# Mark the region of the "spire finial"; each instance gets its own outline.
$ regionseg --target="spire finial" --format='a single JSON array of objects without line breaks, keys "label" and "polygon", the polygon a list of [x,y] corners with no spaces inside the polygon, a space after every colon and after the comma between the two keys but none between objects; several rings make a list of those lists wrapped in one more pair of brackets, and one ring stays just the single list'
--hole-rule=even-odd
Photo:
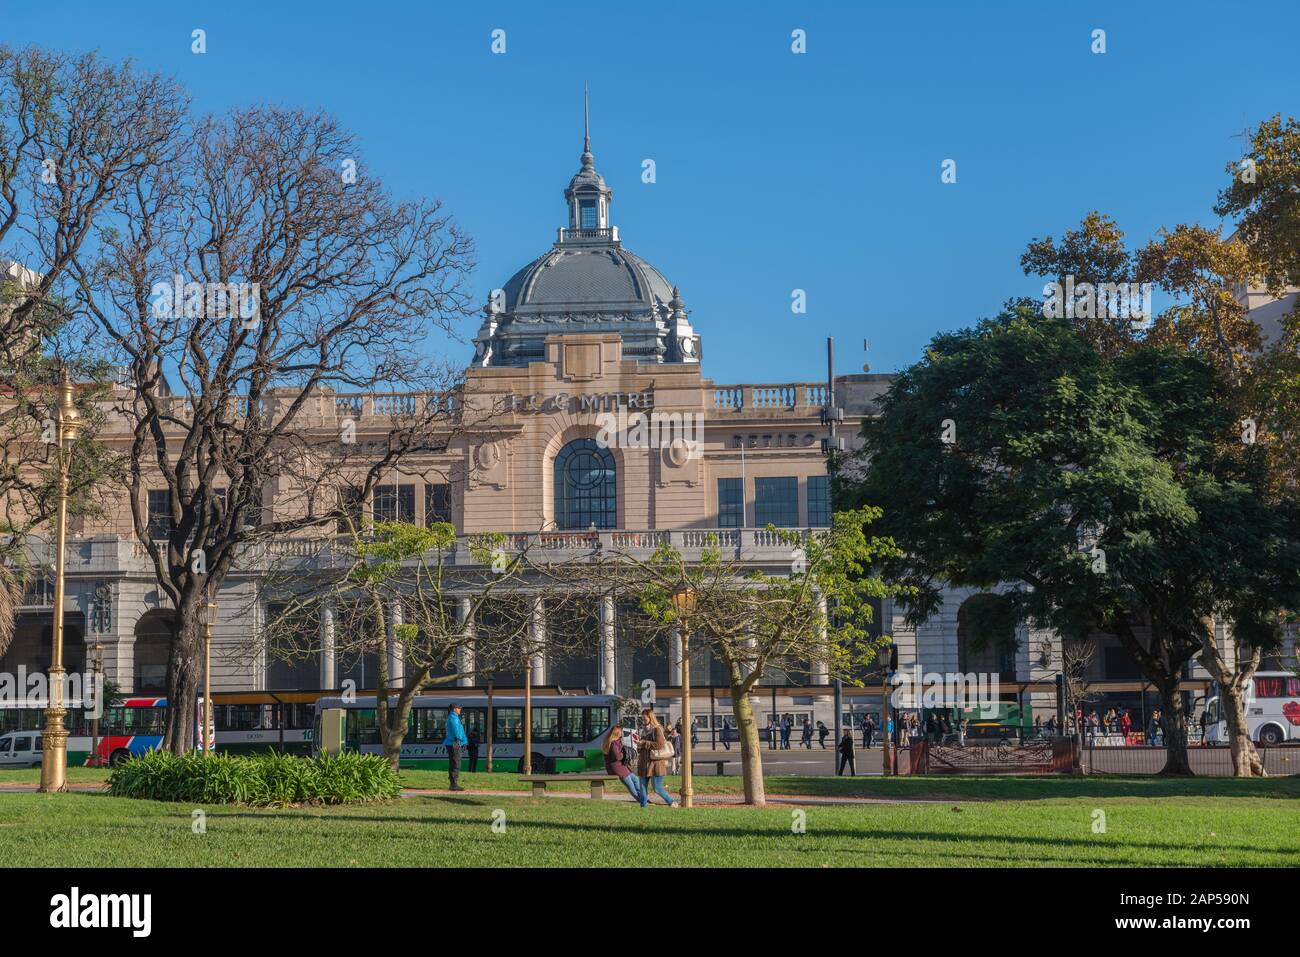
[{"label": "spire finial", "polygon": [[581,163],[584,168],[592,168],[594,164],[594,159],[591,152],[589,126],[589,96],[587,83],[584,80],[584,149],[581,158]]}]

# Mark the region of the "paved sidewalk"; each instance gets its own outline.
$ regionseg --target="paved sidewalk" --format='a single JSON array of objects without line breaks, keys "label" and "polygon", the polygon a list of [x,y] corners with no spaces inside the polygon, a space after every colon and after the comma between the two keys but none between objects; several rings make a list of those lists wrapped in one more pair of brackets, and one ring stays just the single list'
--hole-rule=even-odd
[{"label": "paved sidewalk", "polygon": [[[786,805],[881,805],[970,803],[968,799],[956,802],[950,800],[829,796],[811,796],[767,794],[767,804]],[[448,789],[406,788],[401,792],[404,798],[463,795],[481,797],[532,798],[531,790],[489,790],[469,789],[459,792],[452,792]],[[743,796],[739,794],[696,794],[694,798],[696,805],[743,806]],[[547,798],[591,800],[588,790],[563,791],[547,790],[541,794]],[[35,783],[0,784],[0,793],[14,793],[35,792],[39,786]],[[68,783],[68,791],[102,791],[105,785],[95,782]],[[608,787],[604,800],[633,803],[631,796],[621,789],[617,792]],[[656,796],[651,803],[663,806]],[[674,798],[678,799],[680,794],[674,793]]]},{"label": "paved sidewalk", "polygon": [[[934,799],[880,798],[841,796],[815,796],[766,794],[767,804],[793,805],[875,805],[971,803],[967,798],[959,801]],[[533,796],[530,791],[516,791],[467,789],[460,792],[452,792],[447,789],[423,789],[410,788],[402,790],[404,798],[453,795],[528,798]],[[700,794],[694,794],[695,805],[744,806],[743,794]],[[560,791],[548,790],[540,793],[545,798],[563,798],[590,801],[589,791]],[[631,796],[624,791],[617,792],[608,787],[604,800],[633,803]],[[650,803],[662,806],[662,802],[655,795]],[[676,802],[681,794],[670,791]]]}]

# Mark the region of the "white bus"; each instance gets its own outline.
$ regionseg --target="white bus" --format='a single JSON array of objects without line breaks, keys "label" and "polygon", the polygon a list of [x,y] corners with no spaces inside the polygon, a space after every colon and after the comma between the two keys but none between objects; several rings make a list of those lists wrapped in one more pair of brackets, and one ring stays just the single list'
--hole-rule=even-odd
[{"label": "white bus", "polygon": [[[1300,740],[1300,678],[1290,672],[1257,672],[1246,686],[1244,706],[1250,737],[1257,743],[1271,745]],[[1227,724],[1223,715],[1219,696],[1215,695],[1208,700],[1205,739],[1206,744],[1226,744],[1228,740]]]},{"label": "white bus", "polygon": [[[538,773],[578,772],[604,769],[601,739],[619,715],[620,699],[612,695],[532,696],[532,770]],[[459,695],[419,696],[414,701],[399,761],[402,768],[447,770],[445,739],[448,705],[459,702],[466,733],[477,735],[479,770],[486,770],[488,697],[481,693]],[[349,698],[323,697],[316,702],[316,729],[311,738],[317,750],[322,746],[321,716],[327,709],[344,711],[343,747],[347,750],[383,754],[376,722],[374,695]],[[523,763],[523,696],[492,696],[494,734],[492,742],[493,771],[517,772]],[[462,770],[468,769],[462,754]]]}]

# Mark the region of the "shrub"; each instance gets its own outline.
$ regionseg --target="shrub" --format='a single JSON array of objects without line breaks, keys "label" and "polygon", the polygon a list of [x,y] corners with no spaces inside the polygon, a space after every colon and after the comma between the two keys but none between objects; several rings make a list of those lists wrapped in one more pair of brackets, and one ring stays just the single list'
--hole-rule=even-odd
[{"label": "shrub", "polygon": [[272,752],[249,756],[215,754],[205,757],[198,751],[180,755],[162,751],[151,751],[142,756],[132,758],[112,770],[108,783],[109,792],[116,796],[200,804],[225,803],[258,806],[280,806],[311,803],[328,804],[352,804],[394,799],[401,793],[397,775],[381,756],[352,753],[304,758]]}]

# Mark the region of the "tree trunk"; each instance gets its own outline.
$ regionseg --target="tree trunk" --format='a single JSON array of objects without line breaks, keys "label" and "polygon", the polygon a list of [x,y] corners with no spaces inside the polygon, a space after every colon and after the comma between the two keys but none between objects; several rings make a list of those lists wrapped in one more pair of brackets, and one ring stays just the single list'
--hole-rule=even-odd
[{"label": "tree trunk", "polygon": [[1220,684],[1220,705],[1228,726],[1230,753],[1235,777],[1261,777],[1266,776],[1262,761],[1250,735],[1244,708],[1244,694],[1242,688],[1235,680]]},{"label": "tree trunk", "polygon": [[1220,706],[1227,724],[1229,739],[1229,750],[1235,777],[1261,777],[1266,775],[1263,764],[1251,738],[1244,710],[1244,689],[1258,667],[1261,657],[1260,649],[1252,649],[1249,655],[1243,654],[1246,650],[1240,642],[1236,642],[1236,668],[1229,669],[1217,644],[1213,620],[1207,620],[1204,624],[1206,632],[1203,636],[1203,649],[1198,658],[1220,688]]},{"label": "tree trunk", "polygon": [[1175,674],[1159,684],[1162,705],[1161,724],[1167,756],[1166,764],[1159,774],[1167,776],[1192,776],[1187,745],[1187,718],[1183,703],[1182,693],[1178,690],[1179,676]]},{"label": "tree trunk", "polygon": [[733,714],[740,743],[744,794],[746,805],[765,806],[765,791],[762,764],[762,752],[757,725],[747,690],[742,682],[733,680],[731,684]]},{"label": "tree trunk", "polygon": [[171,644],[168,667],[167,692],[168,705],[161,749],[184,755],[194,748],[198,690],[203,668],[203,626],[199,620],[196,609],[187,609],[184,603],[177,617],[177,632]]},{"label": "tree trunk", "polygon": [[375,708],[376,724],[385,759],[396,772],[399,768],[401,743],[406,732],[406,726],[404,722],[397,728],[395,718],[400,716],[402,709],[400,701],[396,716],[389,707],[387,622],[383,602],[373,598],[371,604],[375,616],[374,641],[378,649],[377,655],[376,696]]}]

